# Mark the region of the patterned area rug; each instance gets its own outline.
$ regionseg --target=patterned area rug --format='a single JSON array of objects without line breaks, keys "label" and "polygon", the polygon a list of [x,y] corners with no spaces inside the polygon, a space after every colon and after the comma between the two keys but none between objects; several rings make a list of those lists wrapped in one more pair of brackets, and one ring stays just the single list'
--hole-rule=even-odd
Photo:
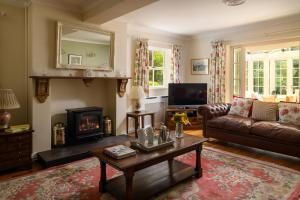
[{"label": "patterned area rug", "polygon": [[[296,200],[300,199],[300,173],[295,171],[270,164],[260,162],[236,155],[209,148],[205,148],[202,152],[202,157],[203,177],[199,179],[190,179],[168,190],[154,198],[160,200],[166,199],[211,200],[247,199],[272,200]],[[27,200],[80,199],[93,199],[110,200],[114,198],[108,194],[100,194],[98,191],[98,183],[100,176],[99,163],[96,158],[91,158],[56,167],[0,183],[0,200]],[[176,158],[186,163],[194,165],[195,155],[193,152]],[[107,173],[109,178],[120,175],[119,172],[110,167],[107,167]]]}]

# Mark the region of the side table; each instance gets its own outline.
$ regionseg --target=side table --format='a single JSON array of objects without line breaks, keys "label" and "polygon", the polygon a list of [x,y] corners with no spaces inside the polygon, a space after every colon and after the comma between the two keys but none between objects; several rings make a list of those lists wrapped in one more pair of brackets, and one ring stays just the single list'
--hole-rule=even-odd
[{"label": "side table", "polygon": [[31,168],[32,160],[31,161],[32,147],[32,136],[33,130],[24,130],[24,131],[13,133],[0,132],[0,171],[8,170],[9,169],[22,167],[27,169]]},{"label": "side table", "polygon": [[128,133],[128,128],[129,128],[128,124],[129,120],[128,121],[129,117],[130,117],[134,119],[135,129],[135,136],[137,139],[137,131],[139,127],[140,123],[139,125],[139,120],[141,117],[142,124],[142,128],[144,128],[144,117],[148,115],[151,117],[151,124],[153,128],[154,126],[154,112],[140,111],[142,112],[128,112],[126,115],[126,125],[127,135]]}]

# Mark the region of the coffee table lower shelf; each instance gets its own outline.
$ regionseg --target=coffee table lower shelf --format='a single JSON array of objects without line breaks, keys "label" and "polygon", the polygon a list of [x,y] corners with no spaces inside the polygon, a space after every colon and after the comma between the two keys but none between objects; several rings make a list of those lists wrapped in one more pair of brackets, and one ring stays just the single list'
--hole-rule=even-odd
[{"label": "coffee table lower shelf", "polygon": [[[195,175],[195,169],[191,166],[176,160],[173,160],[172,165],[173,166],[169,166],[168,161],[163,162],[158,164],[141,170],[136,172],[133,178],[133,199],[148,199],[152,197],[158,193],[163,191],[173,186],[178,183],[187,179]],[[125,179],[124,175],[113,178],[107,181],[106,187],[106,192],[108,192],[118,199],[126,199],[126,186]]]}]

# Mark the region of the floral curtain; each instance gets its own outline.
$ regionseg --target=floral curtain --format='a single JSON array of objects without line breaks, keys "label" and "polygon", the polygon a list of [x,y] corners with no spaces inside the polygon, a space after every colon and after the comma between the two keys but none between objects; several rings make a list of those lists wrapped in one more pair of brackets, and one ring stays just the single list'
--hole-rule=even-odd
[{"label": "floral curtain", "polygon": [[148,41],[146,40],[137,40],[136,43],[135,61],[134,68],[134,85],[143,86],[145,93],[148,97],[149,91],[149,58]]},{"label": "floral curtain", "polygon": [[209,99],[209,103],[224,103],[225,101],[225,57],[226,51],[224,41],[214,41],[213,43],[212,41],[212,46],[213,50],[211,54],[211,61],[210,74],[211,80],[210,78]]},{"label": "floral curtain", "polygon": [[181,53],[180,46],[176,45],[172,45],[172,52],[171,63],[170,78],[170,82],[173,83],[180,83],[179,74],[180,65],[181,57]]}]

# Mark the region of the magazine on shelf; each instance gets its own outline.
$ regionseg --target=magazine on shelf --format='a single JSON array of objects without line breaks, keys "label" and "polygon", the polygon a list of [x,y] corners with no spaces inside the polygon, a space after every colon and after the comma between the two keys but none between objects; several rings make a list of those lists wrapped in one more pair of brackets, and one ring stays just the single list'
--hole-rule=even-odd
[{"label": "magazine on shelf", "polygon": [[104,149],[104,153],[116,159],[120,159],[131,156],[136,155],[136,151],[124,145],[116,145],[118,146],[109,147]]}]

